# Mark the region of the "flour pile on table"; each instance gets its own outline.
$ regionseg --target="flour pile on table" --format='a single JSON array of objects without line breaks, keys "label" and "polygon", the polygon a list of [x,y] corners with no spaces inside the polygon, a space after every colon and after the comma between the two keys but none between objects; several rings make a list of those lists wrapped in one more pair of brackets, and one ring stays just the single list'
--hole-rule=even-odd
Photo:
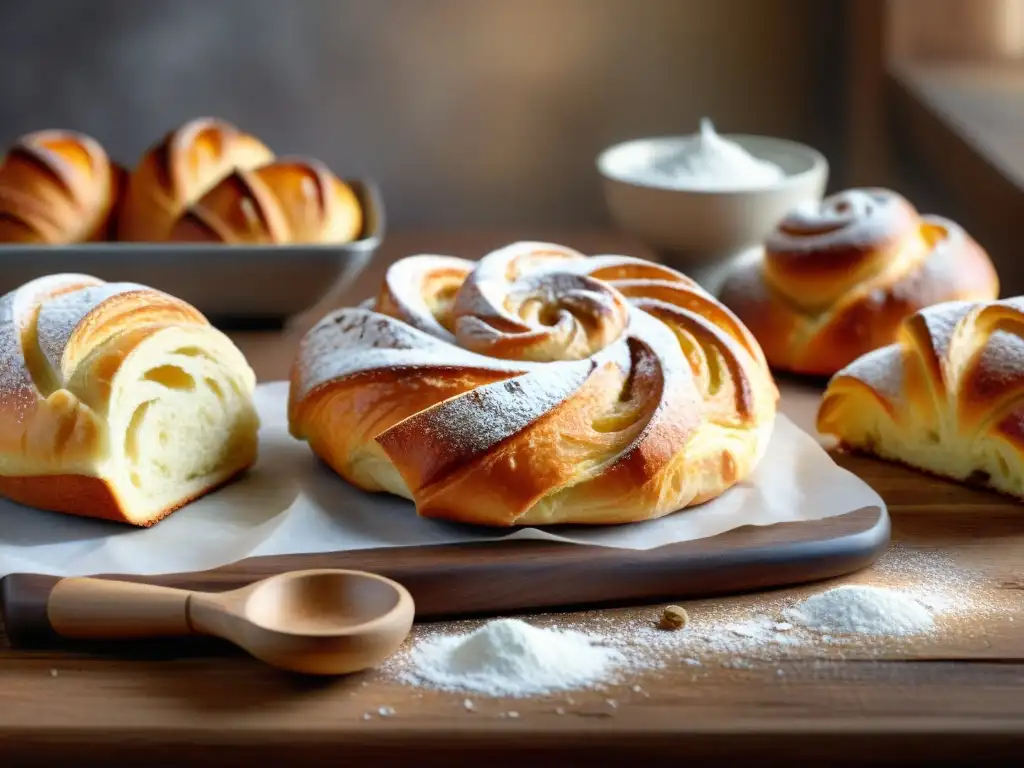
[{"label": "flour pile on table", "polygon": [[785,593],[739,596],[729,600],[696,601],[686,607],[691,619],[675,631],[658,628],[664,606],[574,614],[546,614],[530,617],[530,624],[515,618],[417,626],[411,643],[382,666],[381,672],[392,679],[414,686],[497,697],[526,697],[578,690],[606,690],[613,685],[636,683],[633,678],[647,670],[685,669],[696,679],[716,667],[748,669],[768,664],[780,678],[787,674],[780,664],[809,658],[868,658],[878,653],[893,653],[906,644],[940,640],[952,623],[977,623],[979,617],[1007,611],[1007,605],[989,590],[982,572],[963,569],[941,552],[915,549],[896,544],[867,573],[878,585],[849,584],[796,597]]},{"label": "flour pile on table", "polygon": [[895,590],[864,585],[846,585],[817,594],[785,612],[785,617],[794,623],[818,631],[839,634],[857,634],[899,636],[920,634],[930,631],[934,626],[934,619],[930,610],[911,596]]},{"label": "flour pile on table", "polygon": [[410,654],[411,669],[403,675],[411,682],[419,682],[438,689],[471,691],[493,696],[526,696],[561,690],[586,687],[608,680],[627,661],[620,651],[596,643],[594,639],[580,632],[538,628],[519,620],[504,619],[490,622],[468,635],[441,636],[418,644]]}]

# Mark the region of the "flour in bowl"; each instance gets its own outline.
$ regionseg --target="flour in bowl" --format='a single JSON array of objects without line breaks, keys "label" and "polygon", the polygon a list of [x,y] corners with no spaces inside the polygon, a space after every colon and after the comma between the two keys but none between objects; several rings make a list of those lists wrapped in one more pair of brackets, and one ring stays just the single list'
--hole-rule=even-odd
[{"label": "flour in bowl", "polygon": [[655,154],[648,165],[635,169],[641,181],[682,189],[748,189],[769,186],[783,179],[786,174],[778,165],[756,157],[739,144],[717,134],[710,120],[704,117],[697,134],[687,137],[669,150]]}]

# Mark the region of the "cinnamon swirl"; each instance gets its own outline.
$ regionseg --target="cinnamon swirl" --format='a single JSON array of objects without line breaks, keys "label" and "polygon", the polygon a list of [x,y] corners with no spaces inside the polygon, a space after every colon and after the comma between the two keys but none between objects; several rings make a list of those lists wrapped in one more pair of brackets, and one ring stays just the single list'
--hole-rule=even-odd
[{"label": "cinnamon swirl", "polygon": [[949,300],[993,300],[998,296],[999,280],[987,253],[957,223],[935,215],[921,215],[904,197],[885,189],[852,189],[827,198],[817,207],[792,211],[766,240],[763,255],[738,267],[727,279],[719,296],[755,334],[773,368],[810,375],[830,375],[868,351],[892,343],[903,320],[924,307]]},{"label": "cinnamon swirl", "polygon": [[774,422],[778,392],[757,341],[730,311],[683,274],[650,262],[622,256],[588,256],[554,243],[516,242],[475,262],[447,256],[413,255],[392,265],[376,298],[361,307],[341,310],[324,317],[302,340],[291,376],[289,419],[291,432],[346,480],[368,491],[385,491],[412,499],[421,516],[494,526],[570,523],[622,523],[656,518],[716,497],[751,473],[765,450]]}]

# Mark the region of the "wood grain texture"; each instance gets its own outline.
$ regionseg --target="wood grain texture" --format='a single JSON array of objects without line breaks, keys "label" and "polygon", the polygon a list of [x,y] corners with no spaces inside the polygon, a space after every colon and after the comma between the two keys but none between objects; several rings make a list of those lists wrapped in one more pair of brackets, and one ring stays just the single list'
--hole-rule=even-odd
[{"label": "wood grain texture", "polygon": [[[678,664],[642,673],[608,690],[514,701],[473,698],[473,712],[463,706],[464,695],[416,690],[374,673],[316,682],[276,672],[223,644],[209,642],[156,644],[94,653],[47,649],[15,652],[0,638],[0,765],[138,765],[166,759],[174,764],[232,766],[287,760],[292,765],[411,764],[418,766],[604,765],[674,763],[721,766],[736,757],[763,765],[884,764],[925,765],[1017,763],[1024,748],[1024,507],[987,492],[972,490],[878,461],[839,454],[836,461],[860,475],[883,496],[891,513],[893,541],[906,548],[940,552],[978,575],[986,588],[1006,598],[1005,614],[971,620],[934,643],[915,642],[874,655],[856,647],[837,654],[810,647],[783,661],[738,668],[711,663],[696,667]],[[627,238],[590,233],[514,233],[428,233],[389,236],[378,260],[346,295],[335,295],[332,304],[350,303],[372,293],[387,261],[417,251],[477,257],[487,248],[518,237],[550,237],[588,251],[650,256]],[[304,326],[299,323],[284,335],[236,335],[263,381],[287,375],[292,345]],[[782,411],[811,433],[820,386],[784,381]],[[661,606],[641,605],[558,616],[568,621],[652,619]],[[729,606],[757,605],[758,595],[687,602],[691,616]],[[822,585],[773,592],[797,598]],[[391,718],[377,715],[382,706],[395,708]],[[328,305],[309,313],[314,320]]]},{"label": "wood grain texture", "polygon": [[[259,557],[205,572],[153,577],[107,575],[117,579],[192,590],[219,591],[240,587],[274,574],[303,569],[336,568],[367,571],[391,578],[406,587],[415,599],[417,621],[468,615],[492,615],[569,606],[617,605],[668,598],[698,598],[779,587],[836,577],[869,566],[889,543],[889,516],[880,507],[867,507],[842,516],[821,520],[737,529],[715,537],[641,551],[540,542],[502,542]],[[58,579],[41,575],[13,574],[0,581],[0,608],[12,646],[19,648],[58,642],[47,619],[47,599]]]}]

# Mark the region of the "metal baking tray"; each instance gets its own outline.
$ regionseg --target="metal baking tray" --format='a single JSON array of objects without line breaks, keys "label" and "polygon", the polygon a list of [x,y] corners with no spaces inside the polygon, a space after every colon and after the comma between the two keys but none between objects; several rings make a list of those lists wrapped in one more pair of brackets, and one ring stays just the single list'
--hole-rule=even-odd
[{"label": "metal baking tray", "polygon": [[330,293],[352,282],[373,258],[385,234],[385,214],[379,187],[370,180],[345,179],[355,192],[364,210],[364,229],[359,239],[342,245],[269,245],[265,246],[164,243],[103,242],[55,246],[0,244],[0,296],[37,277],[58,273],[85,273],[110,282],[135,282],[161,290],[192,304],[217,326],[229,329],[282,327],[291,318],[313,307]]}]

